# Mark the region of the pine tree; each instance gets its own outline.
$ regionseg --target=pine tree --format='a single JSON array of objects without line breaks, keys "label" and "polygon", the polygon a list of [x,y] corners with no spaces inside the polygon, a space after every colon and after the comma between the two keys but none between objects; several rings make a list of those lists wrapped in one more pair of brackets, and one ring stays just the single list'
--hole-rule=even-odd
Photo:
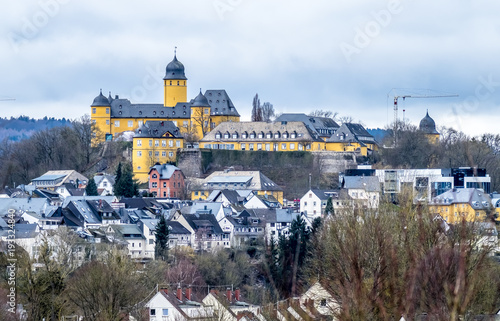
[{"label": "pine tree", "polygon": [[164,215],[161,215],[156,227],[155,242],[155,259],[160,260],[166,261],[168,257],[168,252],[169,232],[169,228]]},{"label": "pine tree", "polygon": [[95,182],[94,178],[90,178],[87,185],[85,191],[86,189],[86,195],[89,196],[96,196],[98,195],[98,191],[97,186]]},{"label": "pine tree", "polygon": [[133,179],[133,174],[131,166],[127,164],[122,168],[121,163],[120,163],[117,169],[116,176],[117,177],[115,181],[114,190],[115,195],[118,196],[128,197],[129,198],[134,196],[138,196],[138,185],[137,181]]}]

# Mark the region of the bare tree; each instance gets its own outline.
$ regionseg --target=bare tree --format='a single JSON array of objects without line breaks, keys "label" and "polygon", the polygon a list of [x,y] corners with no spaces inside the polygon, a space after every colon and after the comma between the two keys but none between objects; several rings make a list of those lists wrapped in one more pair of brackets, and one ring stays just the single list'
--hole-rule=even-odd
[{"label": "bare tree", "polygon": [[264,102],[261,108],[262,110],[262,120],[266,122],[269,122],[273,120],[275,115],[275,111],[273,106],[272,104],[268,102]]},{"label": "bare tree", "polygon": [[338,117],[338,112],[334,112],[329,110],[316,109],[318,110],[314,110],[308,114],[310,115],[308,116],[318,117],[322,117],[336,119],[337,115]]},{"label": "bare tree", "polygon": [[[423,208],[412,206],[411,193],[408,191],[406,199],[401,201],[398,209],[390,202],[382,202],[377,213],[356,206],[338,213],[335,218],[326,221],[320,235],[311,264],[313,268],[312,274],[318,276],[340,304],[340,310],[334,311],[339,320],[398,320],[403,316],[408,320],[412,320],[422,313],[426,313],[434,320],[456,320],[478,309],[476,301],[481,301],[483,312],[492,313],[499,301],[492,295],[478,300],[472,299],[490,290],[480,279],[483,274],[491,275],[491,265],[487,256],[491,248],[477,248],[476,225],[464,223],[448,230],[441,220],[430,214]],[[500,283],[491,286],[498,292]]]}]

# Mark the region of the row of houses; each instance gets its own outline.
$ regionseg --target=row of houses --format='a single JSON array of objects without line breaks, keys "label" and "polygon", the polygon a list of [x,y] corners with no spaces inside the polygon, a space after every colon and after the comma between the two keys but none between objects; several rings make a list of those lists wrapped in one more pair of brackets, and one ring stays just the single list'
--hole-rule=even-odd
[{"label": "row of houses", "polygon": [[[84,246],[106,243],[117,245],[127,250],[130,257],[140,260],[154,260],[155,246],[155,230],[161,215],[166,217],[169,230],[169,247],[189,247],[197,251],[204,251],[219,248],[239,247],[250,241],[277,239],[281,235],[287,235],[292,222],[300,214],[284,208],[245,208],[241,205],[225,203],[221,201],[167,202],[151,198],[135,198],[118,200],[115,196],[70,196],[60,205],[51,204],[49,200],[44,198],[0,198],[0,212],[5,213],[0,219],[0,239],[7,241],[12,226],[7,224],[13,213],[16,242],[24,248],[32,257],[37,258],[38,249],[49,238],[57,234],[57,230],[66,228],[79,235]],[[229,199],[234,195],[233,191],[221,191],[212,193],[222,199]],[[253,194],[250,198],[259,197]]]},{"label": "row of houses", "polygon": [[228,287],[225,291],[211,290],[201,300],[193,293],[192,288],[188,287],[183,288],[179,286],[173,289],[162,288],[146,303],[147,313],[150,321],[187,320],[215,320],[233,321],[242,320],[246,321],[255,320],[263,321],[270,320],[332,320],[335,313],[338,308],[338,303],[333,297],[318,281],[300,296],[265,306],[260,306],[247,303],[242,296],[239,289],[233,290]]}]

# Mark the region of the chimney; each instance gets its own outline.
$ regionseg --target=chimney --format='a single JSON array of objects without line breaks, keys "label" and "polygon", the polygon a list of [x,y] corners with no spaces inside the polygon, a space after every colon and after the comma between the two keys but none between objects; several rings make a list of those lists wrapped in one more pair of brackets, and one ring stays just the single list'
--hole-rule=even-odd
[{"label": "chimney", "polygon": [[235,294],[235,299],[236,301],[240,301],[240,290],[238,287],[235,291],[234,296]]},{"label": "chimney", "polygon": [[226,296],[230,303],[232,300],[232,293],[230,288],[227,288],[226,292]]},{"label": "chimney", "polygon": [[188,301],[191,301],[191,291],[192,291],[191,287],[188,287],[186,290],[186,297]]},{"label": "chimney", "polygon": [[168,294],[168,289],[165,287],[161,287],[160,289],[160,293],[162,291],[166,294]]},{"label": "chimney", "polygon": [[177,289],[177,299],[180,301],[182,301],[182,290],[180,286],[178,286]]}]

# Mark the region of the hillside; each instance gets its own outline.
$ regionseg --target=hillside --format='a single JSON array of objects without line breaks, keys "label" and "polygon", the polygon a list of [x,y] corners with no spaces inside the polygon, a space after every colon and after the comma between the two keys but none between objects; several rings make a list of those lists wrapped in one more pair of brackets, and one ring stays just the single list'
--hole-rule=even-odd
[{"label": "hillside", "polygon": [[16,118],[12,117],[10,118],[0,118],[0,140],[2,141],[6,139],[10,141],[20,141],[29,138],[36,132],[42,130],[69,125],[71,121],[65,118],[59,119],[45,117],[42,119],[34,119],[27,116],[20,116]]}]

